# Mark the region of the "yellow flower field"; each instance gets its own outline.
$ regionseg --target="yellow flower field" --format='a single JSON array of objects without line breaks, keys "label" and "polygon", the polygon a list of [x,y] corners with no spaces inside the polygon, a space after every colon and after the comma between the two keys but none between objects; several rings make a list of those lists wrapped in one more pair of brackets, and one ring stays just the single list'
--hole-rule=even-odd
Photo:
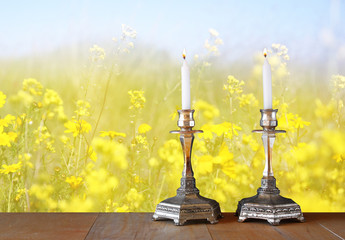
[{"label": "yellow flower field", "polygon": [[[0,94],[0,183],[0,211],[17,212],[103,211],[112,212],[126,212],[131,211],[152,212],[159,201],[174,195],[179,186],[183,163],[182,151],[178,136],[169,134],[170,130],[177,129],[177,109],[180,109],[180,64],[159,53],[140,53],[135,46],[136,30],[124,25],[122,35],[112,40],[109,49],[96,45],[90,47],[88,54],[72,63],[66,61],[64,70],[49,64],[57,60],[48,58],[33,64],[30,71],[23,68],[21,62],[10,61],[5,65]],[[259,110],[262,106],[262,68],[263,58],[260,52],[253,54],[254,64],[247,78],[241,79],[227,69],[217,67],[218,47],[224,44],[218,33],[211,29],[209,38],[205,43],[206,53],[187,57],[190,64],[193,107],[195,111],[196,129],[201,129],[205,132],[196,135],[193,150],[193,165],[197,185],[202,195],[215,199],[220,203],[222,211],[235,211],[239,199],[254,195],[260,183],[264,166],[264,152],[260,134],[250,133],[255,129],[259,129],[260,114]],[[288,48],[280,44],[271,44],[269,58],[272,68],[274,107],[278,109],[278,129],[284,129],[288,133],[278,135],[274,146],[273,167],[278,186],[283,196],[292,198],[299,204],[304,212],[345,211],[344,191],[345,185],[345,123],[344,114],[345,76],[334,74],[331,79],[323,79],[314,87],[301,73],[298,80],[290,78]]]}]

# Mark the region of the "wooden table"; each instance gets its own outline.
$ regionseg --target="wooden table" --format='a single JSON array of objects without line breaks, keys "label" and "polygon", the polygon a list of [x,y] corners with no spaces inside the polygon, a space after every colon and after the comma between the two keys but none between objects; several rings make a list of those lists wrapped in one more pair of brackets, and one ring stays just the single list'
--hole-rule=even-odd
[{"label": "wooden table", "polygon": [[306,223],[295,222],[290,220],[284,221],[278,226],[271,226],[265,221],[257,220],[253,220],[243,223],[238,223],[236,217],[231,213],[225,213],[224,218],[220,220],[218,224],[212,225],[204,221],[193,222],[183,226],[175,226],[172,221],[161,221],[155,222],[151,221],[152,213],[0,213],[0,240],[13,239],[17,240],[22,239],[42,239],[46,240],[63,239],[69,240],[80,239],[194,239],[307,239],[345,239],[345,213],[305,213]]}]

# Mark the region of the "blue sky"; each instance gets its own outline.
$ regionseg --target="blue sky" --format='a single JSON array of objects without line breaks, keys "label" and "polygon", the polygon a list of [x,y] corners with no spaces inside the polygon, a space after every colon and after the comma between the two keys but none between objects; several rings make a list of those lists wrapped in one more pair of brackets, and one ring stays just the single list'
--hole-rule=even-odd
[{"label": "blue sky", "polygon": [[231,0],[211,1],[105,1],[78,0],[74,1],[63,0],[55,1],[14,1],[2,1],[0,13],[0,57],[19,56],[53,51],[64,46],[73,45],[81,42],[93,44],[109,40],[120,33],[122,23],[127,24],[137,30],[137,41],[144,44],[148,44],[168,51],[173,55],[180,56],[182,48],[186,48],[193,53],[201,51],[205,40],[208,36],[208,29],[213,28],[217,30],[224,42],[222,49],[223,55],[231,56],[235,59],[244,57],[274,43],[281,43],[288,46],[290,55],[294,57],[318,59],[326,53],[338,53],[344,50],[344,54],[336,57],[345,60],[345,1],[335,0],[303,1],[299,0],[285,1],[268,0],[260,1],[235,1]]}]

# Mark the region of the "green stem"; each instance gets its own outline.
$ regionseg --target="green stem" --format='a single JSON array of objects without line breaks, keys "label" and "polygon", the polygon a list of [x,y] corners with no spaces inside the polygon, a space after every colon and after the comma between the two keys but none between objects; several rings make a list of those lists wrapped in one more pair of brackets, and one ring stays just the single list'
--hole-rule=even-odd
[{"label": "green stem", "polygon": [[157,204],[159,202],[160,196],[162,192],[163,187],[165,182],[165,175],[163,175],[163,180],[162,178],[161,186],[158,193],[156,201]]},{"label": "green stem", "polygon": [[79,135],[79,141],[78,150],[78,154],[76,160],[76,176],[78,176],[78,172],[79,164],[81,149],[82,139],[81,135]]},{"label": "green stem", "polygon": [[26,211],[29,212],[31,211],[30,204],[30,200],[28,192],[27,184],[25,182],[25,189],[26,203],[27,206]]},{"label": "green stem", "polygon": [[11,210],[11,197],[13,189],[13,186],[12,173],[10,173],[10,187],[8,195],[8,203],[7,212],[10,212]]},{"label": "green stem", "polygon": [[100,112],[97,119],[94,130],[91,137],[91,142],[94,137],[100,121],[102,114],[104,110],[105,105],[107,97],[110,84],[110,81],[112,77],[113,73],[113,71],[115,64],[113,64],[110,70],[108,77],[104,94],[102,103]]},{"label": "green stem", "polygon": [[[233,123],[233,115],[232,117],[233,113],[233,100],[231,95],[230,100],[230,118]],[[232,122],[231,125],[232,136],[230,140],[230,146],[231,150],[233,150],[233,146],[232,142],[233,143],[232,139],[234,138],[234,130]]]},{"label": "green stem", "polygon": [[27,119],[22,120],[25,121],[25,125],[24,140],[25,151],[26,153],[28,148],[27,143],[27,133],[28,125],[27,127],[28,124],[26,120]]}]

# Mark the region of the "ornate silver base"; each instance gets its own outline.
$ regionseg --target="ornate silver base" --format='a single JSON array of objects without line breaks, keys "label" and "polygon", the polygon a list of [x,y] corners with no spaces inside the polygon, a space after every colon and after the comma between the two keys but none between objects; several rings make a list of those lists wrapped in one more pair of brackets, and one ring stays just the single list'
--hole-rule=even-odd
[{"label": "ornate silver base", "polygon": [[175,197],[169,198],[163,201],[157,205],[156,210],[153,216],[153,220],[170,219],[174,220],[175,225],[179,226],[184,225],[186,221],[190,220],[203,219],[207,219],[212,225],[218,222],[218,218],[222,217],[220,207],[218,202],[214,200],[203,197],[199,194],[199,190],[195,186],[195,181],[194,177],[191,178],[181,178],[181,187],[177,190],[177,194]]},{"label": "ornate silver base", "polygon": [[272,225],[278,225],[282,219],[296,219],[301,222],[305,222],[300,206],[291,199],[283,197],[279,195],[280,191],[276,186],[276,179],[272,176],[269,177],[263,177],[261,181],[261,187],[257,191],[257,195],[249,198],[245,198],[239,201],[237,210],[236,211],[236,215],[239,217],[238,222],[244,222],[247,218],[262,219],[266,220]]}]

